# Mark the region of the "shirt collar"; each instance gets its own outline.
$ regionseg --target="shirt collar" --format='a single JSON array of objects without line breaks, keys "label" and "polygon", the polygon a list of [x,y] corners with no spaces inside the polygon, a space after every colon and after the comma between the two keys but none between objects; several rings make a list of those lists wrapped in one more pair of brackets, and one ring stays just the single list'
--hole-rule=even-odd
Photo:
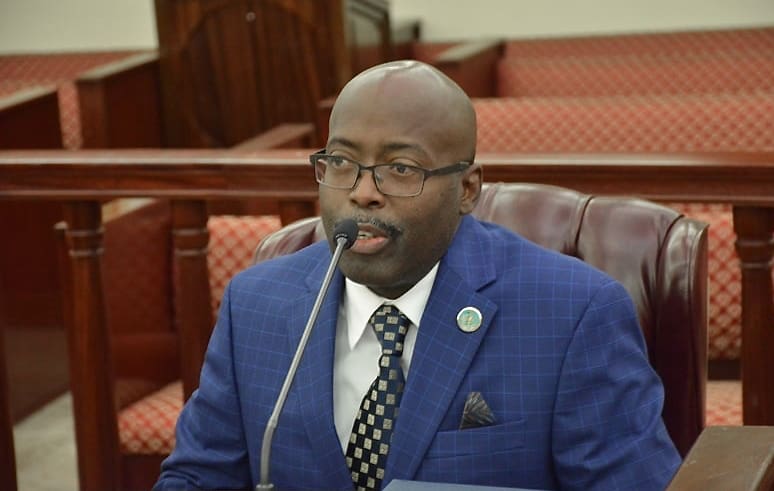
[{"label": "shirt collar", "polygon": [[360,339],[365,331],[368,321],[375,310],[382,304],[393,304],[418,328],[433,286],[439,265],[437,262],[434,267],[418,282],[408,291],[396,299],[387,299],[378,295],[363,285],[345,278],[345,289],[343,305],[346,315],[348,330],[348,340],[350,349],[353,349]]}]

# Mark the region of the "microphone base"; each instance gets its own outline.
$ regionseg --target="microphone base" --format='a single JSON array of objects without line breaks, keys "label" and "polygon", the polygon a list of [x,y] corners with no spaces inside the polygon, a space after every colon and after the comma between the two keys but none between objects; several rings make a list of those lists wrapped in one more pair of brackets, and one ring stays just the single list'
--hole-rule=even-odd
[{"label": "microphone base", "polygon": [[275,491],[275,489],[274,485],[270,483],[266,484],[260,484],[260,483],[256,485],[255,490],[256,491]]}]

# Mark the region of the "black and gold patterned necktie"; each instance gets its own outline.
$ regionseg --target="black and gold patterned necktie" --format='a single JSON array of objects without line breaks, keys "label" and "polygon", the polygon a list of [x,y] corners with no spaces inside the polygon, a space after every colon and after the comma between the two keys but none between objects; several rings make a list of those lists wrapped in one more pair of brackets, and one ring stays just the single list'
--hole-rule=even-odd
[{"label": "black and gold patterned necktie", "polygon": [[400,363],[406,333],[410,325],[410,320],[392,305],[383,305],[374,312],[368,324],[374,329],[382,346],[382,354],[379,360],[379,374],[365,394],[352,430],[346,454],[346,460],[351,472],[353,482],[356,490],[380,490],[394,425],[397,416],[405,382],[404,376]]}]

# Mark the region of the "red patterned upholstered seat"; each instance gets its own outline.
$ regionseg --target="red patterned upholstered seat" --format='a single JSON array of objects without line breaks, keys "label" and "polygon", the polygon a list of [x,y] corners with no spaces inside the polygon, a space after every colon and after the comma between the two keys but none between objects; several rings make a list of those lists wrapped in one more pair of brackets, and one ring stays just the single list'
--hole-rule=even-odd
[{"label": "red patterned upholstered seat", "polygon": [[[275,216],[212,216],[207,223],[210,236],[208,259],[210,289],[215,319],[225,286],[233,275],[251,264],[253,252],[263,237],[279,229],[281,225],[279,218]],[[182,386],[180,381],[176,381],[156,391],[141,398],[130,404],[119,412],[119,436],[122,452],[129,454],[168,454],[174,447],[174,427],[183,403]]]},{"label": "red patterned upholstered seat", "polygon": [[505,57],[510,58],[536,58],[578,56],[612,56],[636,53],[641,55],[654,54],[692,55],[725,52],[734,52],[738,53],[768,51],[774,47],[774,28],[763,28],[650,33],[623,35],[586,36],[554,38],[511,40],[506,43]]},{"label": "red patterned upholstered seat", "polygon": [[742,403],[741,384],[735,381],[722,381],[718,380],[707,384],[707,400],[712,402],[706,408],[706,426],[725,425],[742,425]]},{"label": "red patterned upholstered seat", "polygon": [[120,446],[122,453],[131,454],[169,454],[174,447],[175,439],[174,431],[176,422],[183,405],[183,396],[182,383],[178,381],[172,383],[153,393],[131,404],[119,412],[118,422]]},{"label": "red patterned upholstered seat", "polygon": [[650,151],[658,152],[766,150],[774,149],[774,93],[757,92],[741,94],[661,96],[573,98],[502,98],[478,99],[475,103],[479,126],[478,150],[496,152],[595,152],[606,151],[627,152]]},{"label": "red patterned upholstered seat", "polygon": [[[118,446],[121,474],[119,480],[121,489],[148,489],[158,475],[160,462],[175,446],[174,428],[183,404],[183,393],[180,375],[179,343],[174,304],[172,210],[169,202],[162,200],[139,199],[107,204],[103,207],[104,228],[103,279],[107,326],[110,332],[111,385],[116,411],[112,413],[117,431],[115,439]],[[280,228],[279,218],[274,216],[212,216],[208,223],[210,238],[208,253],[209,278],[213,307],[218,304],[225,285],[232,276],[249,265],[255,248],[264,236]],[[95,424],[93,411],[85,410],[83,401],[78,401],[75,410],[76,425],[91,426]],[[112,460],[110,456],[95,456],[87,446],[78,446],[79,462],[100,463]],[[72,273],[67,266],[63,272],[66,278]],[[66,244],[61,240],[62,254],[66,254]]]},{"label": "red patterned upholstered seat", "polygon": [[208,222],[210,237],[208,259],[211,298],[213,310],[213,318],[217,317],[217,312],[225,287],[233,275],[249,266],[255,249],[262,238],[282,227],[278,216],[232,216],[224,215],[211,217]]},{"label": "red patterned upholstered seat", "polygon": [[705,55],[680,56],[660,55],[629,55],[598,57],[576,57],[522,60],[505,58],[497,65],[498,97],[575,97],[629,95],[651,95],[717,93],[735,93],[774,89],[774,49],[764,53]]}]

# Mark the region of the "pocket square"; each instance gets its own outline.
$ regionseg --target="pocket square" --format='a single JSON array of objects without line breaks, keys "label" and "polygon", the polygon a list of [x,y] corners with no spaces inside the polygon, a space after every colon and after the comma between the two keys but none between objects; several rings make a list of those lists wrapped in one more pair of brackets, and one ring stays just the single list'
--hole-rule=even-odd
[{"label": "pocket square", "polygon": [[495,423],[494,415],[486,402],[480,392],[470,392],[465,403],[460,425],[460,429],[476,428],[491,425]]}]

